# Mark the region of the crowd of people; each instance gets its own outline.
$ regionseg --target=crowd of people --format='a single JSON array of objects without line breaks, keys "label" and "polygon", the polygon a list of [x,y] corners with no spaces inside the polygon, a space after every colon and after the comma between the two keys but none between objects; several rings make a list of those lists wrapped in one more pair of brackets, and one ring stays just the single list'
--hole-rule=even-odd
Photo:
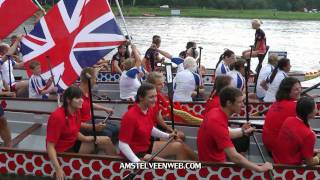
[{"label": "crowd of people", "polygon": [[[62,179],[64,174],[57,157],[57,153],[64,152],[87,153],[96,153],[100,151],[108,155],[119,155],[132,162],[142,162],[148,160],[153,153],[157,151],[165,144],[168,138],[175,138],[154,160],[163,161],[167,158],[172,157],[178,160],[196,160],[212,162],[227,162],[227,157],[231,161],[244,167],[259,172],[263,172],[273,169],[272,164],[268,162],[258,165],[248,160],[246,155],[250,142],[250,135],[257,130],[248,123],[244,123],[240,128],[230,128],[228,122],[231,115],[240,112],[244,102],[246,80],[245,75],[247,60],[266,53],[266,35],[260,27],[262,23],[260,20],[252,20],[252,28],[256,30],[254,48],[244,51],[241,57],[237,57],[233,51],[228,49],[223,52],[216,66],[214,87],[210,96],[207,100],[203,121],[200,126],[197,136],[197,153],[184,142],[186,136],[183,132],[173,128],[166,123],[159,107],[165,80],[164,76],[158,63],[163,63],[166,58],[177,65],[177,73],[173,81],[173,101],[192,101],[194,97],[204,93],[204,89],[202,77],[203,69],[199,64],[199,60],[196,43],[191,41],[187,43],[186,48],[176,57],[161,49],[161,37],[157,35],[153,36],[150,47],[143,58],[136,46],[127,42],[119,46],[116,54],[111,58],[111,72],[121,74],[119,84],[121,100],[135,102],[123,116],[119,126],[109,122],[100,122],[92,124],[93,115],[91,109],[104,111],[110,115],[115,111],[111,108],[103,106],[90,102],[90,87],[95,86],[97,73],[96,68],[89,67],[82,70],[79,84],[66,89],[63,94],[63,104],[52,113],[48,120],[46,140],[47,151],[55,170],[57,179]],[[319,165],[319,158],[314,152],[316,137],[308,122],[314,119],[317,112],[315,101],[309,97],[300,97],[301,91],[301,85],[299,80],[288,76],[291,67],[289,58],[279,58],[274,53],[268,57],[268,62],[261,70],[257,77],[257,92],[249,96],[259,102],[273,102],[265,117],[262,138],[265,147],[275,163],[298,165],[305,163],[309,165]],[[53,82],[53,77],[45,80],[41,75],[41,65],[37,60],[28,64],[33,74],[29,80],[16,82],[13,75],[13,67],[20,67],[25,64],[16,55],[21,37],[17,37],[11,45],[0,44],[0,61],[1,67],[0,94],[6,96],[17,96],[20,90],[28,88],[29,98],[47,99],[58,91]],[[0,106],[0,135],[4,142],[4,146],[11,147],[11,136],[4,114],[4,110]],[[103,59],[98,63],[105,64]]]}]

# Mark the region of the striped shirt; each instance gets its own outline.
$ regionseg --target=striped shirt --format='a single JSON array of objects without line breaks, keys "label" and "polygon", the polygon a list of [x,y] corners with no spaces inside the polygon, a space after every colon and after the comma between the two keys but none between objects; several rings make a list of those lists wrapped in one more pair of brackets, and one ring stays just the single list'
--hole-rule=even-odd
[{"label": "striped shirt", "polygon": [[49,94],[47,94],[41,95],[41,93],[46,87],[46,80],[41,77],[41,75],[34,75],[34,74],[30,77],[29,82],[29,98],[47,99],[48,99]]},{"label": "striped shirt", "polygon": [[222,75],[226,75],[228,71],[229,72],[230,71],[229,66],[224,63],[224,61],[222,61],[218,66],[216,70],[215,71],[215,77],[221,76]]},{"label": "striped shirt", "polygon": [[127,71],[123,71],[121,75],[119,83],[120,91],[120,98],[124,100],[130,99],[134,100],[137,93],[138,88],[141,86],[141,82],[139,80],[137,76],[140,72],[144,72],[144,69],[141,67],[134,67]]},{"label": "striped shirt", "polygon": [[245,90],[244,89],[245,83],[245,79],[241,73],[235,70],[233,70],[229,72],[228,71],[227,75],[230,76],[232,80],[231,81],[231,85],[236,88],[240,90],[241,91]]}]

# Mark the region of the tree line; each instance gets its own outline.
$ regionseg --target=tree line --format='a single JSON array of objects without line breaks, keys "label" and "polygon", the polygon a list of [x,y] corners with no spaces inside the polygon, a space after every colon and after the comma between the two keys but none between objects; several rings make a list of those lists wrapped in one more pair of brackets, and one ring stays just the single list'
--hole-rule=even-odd
[{"label": "tree line", "polygon": [[[182,7],[195,7],[204,8],[225,9],[273,9],[289,11],[303,11],[304,8],[313,9],[320,9],[320,0],[118,0],[125,6],[153,6],[168,5],[171,7],[179,8]],[[109,0],[112,4],[116,0]]]}]

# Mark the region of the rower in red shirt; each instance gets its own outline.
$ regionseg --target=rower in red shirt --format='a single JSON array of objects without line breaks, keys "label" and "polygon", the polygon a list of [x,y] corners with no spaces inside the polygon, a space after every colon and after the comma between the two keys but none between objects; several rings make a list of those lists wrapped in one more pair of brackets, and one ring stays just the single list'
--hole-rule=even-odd
[{"label": "rower in red shirt", "polygon": [[213,92],[212,91],[211,95],[207,101],[205,108],[205,112],[204,114],[208,113],[211,109],[220,107],[220,101],[219,94],[223,88],[228,86],[229,88],[231,85],[231,80],[232,80],[230,76],[225,75],[221,75],[221,76],[216,77],[214,85]]},{"label": "rower in red shirt", "polygon": [[[156,100],[157,93],[155,88],[152,84],[148,83],[143,83],[139,88],[137,93],[136,104],[127,111],[124,115],[121,122],[119,138],[119,148],[121,152],[126,158],[132,162],[141,162],[140,158],[142,159],[146,159],[151,156],[149,154],[156,152],[160,148],[167,142],[164,141],[156,141],[152,143],[150,140],[150,136],[167,139],[172,136],[176,136],[174,133],[170,134],[161,131],[154,126],[157,113],[154,107]],[[175,156],[179,160],[196,160],[197,158],[195,154],[192,149],[183,143],[179,141],[172,141],[155,159],[155,160],[167,157],[168,156]]]},{"label": "rower in red shirt", "polygon": [[277,137],[280,129],[283,123],[287,118],[292,116],[296,116],[296,100],[300,97],[301,89],[300,81],[298,79],[291,77],[286,77],[280,84],[278,92],[277,90],[276,99],[277,101],[273,103],[266,114],[262,137],[263,142],[267,150],[271,152],[274,144],[274,141]]},{"label": "rower in red shirt", "polygon": [[315,134],[312,130],[309,125],[309,121],[314,120],[318,110],[314,100],[309,97],[301,97],[297,103],[296,111],[297,115],[296,117],[290,117],[286,119],[281,128],[272,151],[273,159],[275,163],[294,165],[302,165],[304,160],[306,164],[310,166],[319,165],[319,157],[314,155],[314,150],[316,142],[316,138]]},{"label": "rower in red shirt", "polygon": [[[50,159],[56,172],[56,178],[61,180],[65,176],[63,170],[60,165],[57,158],[57,152],[77,152],[86,154],[94,152],[94,136],[85,136],[80,133],[80,123],[81,125],[80,113],[79,111],[83,103],[82,94],[81,90],[77,87],[72,86],[65,90],[63,97],[63,106],[56,109],[50,116],[48,120],[46,141],[47,151]],[[99,149],[104,150],[106,154],[115,155],[117,150],[110,148],[112,144],[110,144],[105,137],[101,136],[97,136],[96,143]]]},{"label": "rower in red shirt", "polygon": [[[231,77],[226,75],[219,75],[215,80],[214,89],[212,95],[214,97],[209,98],[205,107],[205,114],[209,112],[212,109],[221,107],[220,106],[220,99],[219,95],[221,91],[224,87],[232,87],[231,84]],[[250,143],[250,138],[247,136],[243,136],[238,138],[233,138],[232,141],[237,151],[238,152],[244,154],[248,151]],[[236,131],[240,132],[249,128],[250,128],[250,123],[244,123],[241,128],[232,128],[228,127],[229,131],[238,132]]]},{"label": "rower in red shirt", "polygon": [[251,128],[241,132],[229,132],[228,127],[228,120],[230,116],[234,113],[240,113],[243,103],[243,99],[242,92],[235,88],[229,87],[225,87],[220,93],[220,101],[221,107],[212,109],[209,113],[207,113],[204,120],[199,129],[197,142],[199,159],[200,161],[219,162],[226,162],[226,155],[231,161],[244,167],[255,171],[262,172],[267,171],[273,168],[271,163],[267,162],[261,166],[256,165],[256,164],[249,161],[243,156],[237,152],[230,138],[240,137],[246,134],[250,133],[255,129]]},{"label": "rower in red shirt", "polygon": [[[86,74],[88,74],[92,77],[91,82],[91,87],[95,86],[96,84],[96,73],[97,73],[95,69],[91,67],[88,67],[83,69],[80,75],[80,84],[79,86],[83,94],[82,99],[83,97],[83,103],[82,107],[80,111],[81,115],[81,132],[85,135],[93,135],[93,130],[92,132],[93,127],[91,123],[92,118],[91,113],[91,107],[89,94],[88,83],[88,79],[86,78]],[[118,139],[119,129],[118,125],[115,124],[108,121],[105,123],[101,122],[97,122],[95,125],[95,129],[98,136],[108,136],[105,138],[111,139],[113,143],[116,143]],[[97,110],[106,112],[106,114],[113,114],[114,110],[111,108],[106,107],[95,103],[93,103],[93,106],[94,110]]]},{"label": "rower in red shirt", "polygon": [[[159,72],[154,71],[150,73],[149,74],[146,82],[153,84],[156,88],[157,92],[157,99],[155,104],[156,112],[157,112],[156,123],[157,124],[163,129],[168,132],[172,134],[173,130],[170,126],[166,124],[163,117],[161,113],[160,104],[161,103],[160,100],[162,98],[161,91],[164,86],[164,78],[163,74]],[[183,132],[181,131],[177,131],[177,137],[183,141],[185,140],[185,136]]]}]

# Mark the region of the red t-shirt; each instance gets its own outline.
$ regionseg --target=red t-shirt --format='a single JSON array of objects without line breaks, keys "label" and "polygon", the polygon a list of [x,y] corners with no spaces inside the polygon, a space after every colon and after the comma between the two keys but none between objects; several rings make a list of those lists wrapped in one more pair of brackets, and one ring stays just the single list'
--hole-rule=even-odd
[{"label": "red t-shirt", "polygon": [[80,111],[81,115],[81,121],[84,122],[91,120],[91,109],[90,100],[89,96],[84,95],[82,96],[83,102],[83,103],[82,107]]},{"label": "red t-shirt", "polygon": [[314,150],[316,139],[314,132],[308,127],[303,123],[303,121],[296,117],[290,117],[286,119],[281,128],[278,136],[276,140],[276,144],[273,148],[272,154],[275,163],[287,164],[294,165],[299,165],[303,163],[303,160],[313,157]]},{"label": "red t-shirt", "polygon": [[152,129],[154,126],[154,121],[156,113],[155,114],[154,108],[149,108],[146,114],[142,112],[141,108],[137,105],[139,104],[134,104],[124,115],[121,122],[119,137],[119,140],[128,144],[134,153],[145,152],[147,151],[150,145],[150,140]]},{"label": "red t-shirt", "polygon": [[204,114],[208,113],[211,109],[220,107],[220,97],[215,95],[210,101],[209,99],[205,107],[205,112]]},{"label": "red t-shirt", "polygon": [[293,116],[296,116],[296,101],[292,100],[283,100],[275,102],[274,102],[269,109],[266,115],[264,124],[262,137],[263,141],[264,144],[269,151],[272,151],[272,146],[274,145],[274,141],[277,137],[281,127],[286,118]]},{"label": "red t-shirt", "polygon": [[80,116],[79,110],[72,115],[68,115],[67,119],[65,113],[65,112],[63,107],[60,107],[55,111],[51,114],[48,120],[47,129],[46,143],[51,142],[55,144],[55,148],[57,152],[63,152],[71,148],[77,140],[78,134],[80,131],[81,120],[76,117]]},{"label": "red t-shirt", "polygon": [[198,132],[197,141],[199,160],[201,161],[226,162],[226,155],[224,151],[225,148],[229,148],[234,147],[229,135],[228,124],[228,116],[223,112],[221,108],[214,108],[208,113],[206,115],[200,127]]}]

